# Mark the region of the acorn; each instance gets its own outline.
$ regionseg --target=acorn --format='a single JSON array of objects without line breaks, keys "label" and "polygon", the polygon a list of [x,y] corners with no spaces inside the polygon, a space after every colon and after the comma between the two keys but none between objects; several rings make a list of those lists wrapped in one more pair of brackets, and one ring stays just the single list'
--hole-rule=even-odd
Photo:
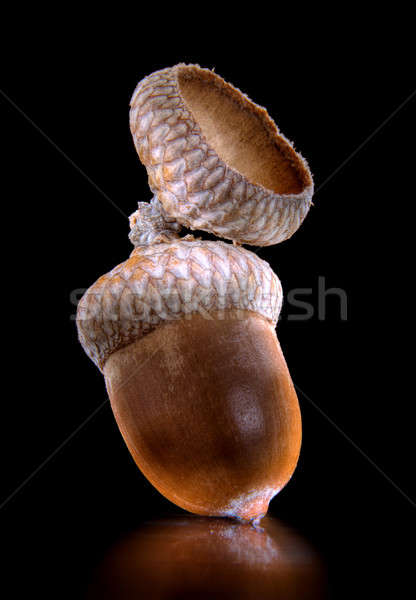
[{"label": "acorn", "polygon": [[[154,195],[150,203],[139,202],[138,209],[130,218],[130,238],[135,247],[130,258],[102,277],[85,293],[78,306],[77,323],[81,345],[104,375],[112,408],[123,438],[140,470],[165,497],[184,509],[200,515],[231,517],[255,523],[266,514],[270,500],[287,484],[296,466],[301,446],[301,417],[296,394],[275,331],[282,302],[282,289],[279,279],[266,262],[239,245],[243,241],[266,245],[289,237],[302,221],[309,207],[312,179],[306,163],[280,134],[266,112],[211,72],[193,65],[179,65],[159,72],[143,80],[132,97],[131,123],[136,146],[149,174],[149,182]],[[200,240],[189,233],[179,237],[183,224],[190,229],[206,229],[233,242]],[[234,132],[222,125],[224,113]],[[241,155],[253,148],[248,163]],[[235,115],[231,104],[239,105]]]}]

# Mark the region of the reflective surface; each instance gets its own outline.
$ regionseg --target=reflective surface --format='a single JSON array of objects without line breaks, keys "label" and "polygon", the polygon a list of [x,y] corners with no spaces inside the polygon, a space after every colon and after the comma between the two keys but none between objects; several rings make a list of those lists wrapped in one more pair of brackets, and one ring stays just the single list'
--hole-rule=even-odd
[{"label": "reflective surface", "polygon": [[258,528],[231,520],[186,516],[150,522],[114,546],[98,568],[91,582],[88,599],[181,598],[228,598],[257,599],[282,598],[286,600],[327,598],[324,570],[316,552],[299,536],[275,519],[265,518]]}]

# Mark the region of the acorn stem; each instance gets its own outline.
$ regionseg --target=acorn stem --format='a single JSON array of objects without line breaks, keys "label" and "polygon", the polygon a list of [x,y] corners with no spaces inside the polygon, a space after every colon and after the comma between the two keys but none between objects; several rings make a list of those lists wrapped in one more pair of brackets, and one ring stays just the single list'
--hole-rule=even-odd
[{"label": "acorn stem", "polygon": [[135,247],[168,242],[179,239],[180,237],[179,233],[182,227],[174,219],[169,217],[165,214],[156,194],[155,194],[150,202],[138,202],[138,209],[129,217],[130,229],[129,239]]}]

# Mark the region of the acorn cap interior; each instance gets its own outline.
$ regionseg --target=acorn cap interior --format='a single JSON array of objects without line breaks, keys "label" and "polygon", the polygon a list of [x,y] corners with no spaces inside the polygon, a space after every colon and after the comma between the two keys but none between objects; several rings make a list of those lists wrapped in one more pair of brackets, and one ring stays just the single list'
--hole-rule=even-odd
[{"label": "acorn cap interior", "polygon": [[187,107],[200,127],[207,142],[227,165],[241,174],[250,182],[264,187],[278,194],[298,194],[311,183],[311,179],[302,162],[286,139],[280,134],[274,122],[263,108],[252,102],[238,90],[211,71],[194,66],[179,66],[177,75],[180,92]]}]

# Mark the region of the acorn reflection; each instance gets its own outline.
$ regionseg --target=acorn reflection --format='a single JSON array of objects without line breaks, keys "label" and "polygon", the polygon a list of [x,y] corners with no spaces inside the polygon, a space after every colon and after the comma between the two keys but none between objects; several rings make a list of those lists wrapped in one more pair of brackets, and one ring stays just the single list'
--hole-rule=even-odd
[{"label": "acorn reflection", "polygon": [[88,598],[130,600],[138,598],[154,599],[211,598],[274,599],[279,598],[300,600],[326,597],[322,564],[314,550],[296,534],[275,519],[265,518],[259,528],[225,519],[216,519],[190,516],[166,519],[150,522],[115,546],[97,570],[90,587]]}]

